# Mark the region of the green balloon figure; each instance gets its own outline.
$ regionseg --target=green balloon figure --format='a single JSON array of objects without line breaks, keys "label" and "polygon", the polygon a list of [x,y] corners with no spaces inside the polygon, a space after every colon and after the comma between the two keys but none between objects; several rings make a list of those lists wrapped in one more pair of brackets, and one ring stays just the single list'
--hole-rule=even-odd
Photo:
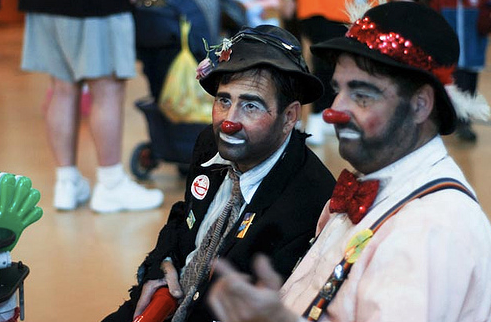
[{"label": "green balloon figure", "polygon": [[[40,192],[32,187],[31,179],[26,177],[0,172],[0,322],[16,322],[20,316],[22,321],[24,317],[23,306],[23,297],[22,284],[29,271],[27,267],[21,263],[12,263],[10,253],[17,243],[24,229],[41,218],[43,213],[42,209],[36,206],[40,199]],[[15,294],[16,288],[19,288],[19,308],[17,305],[17,300]]]}]

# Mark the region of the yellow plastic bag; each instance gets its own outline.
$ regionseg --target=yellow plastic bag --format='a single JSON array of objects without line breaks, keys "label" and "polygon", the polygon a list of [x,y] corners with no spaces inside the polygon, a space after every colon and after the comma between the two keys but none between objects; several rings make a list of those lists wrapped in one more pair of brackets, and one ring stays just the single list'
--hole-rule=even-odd
[{"label": "yellow plastic bag", "polygon": [[159,99],[159,105],[161,110],[172,122],[179,123],[211,123],[211,118],[213,99],[209,94],[204,91],[196,79],[196,70],[198,63],[190,51],[188,43],[188,37],[191,27],[191,23],[182,19],[180,23],[181,35],[181,50],[170,66],[169,70],[164,83],[162,93]]}]

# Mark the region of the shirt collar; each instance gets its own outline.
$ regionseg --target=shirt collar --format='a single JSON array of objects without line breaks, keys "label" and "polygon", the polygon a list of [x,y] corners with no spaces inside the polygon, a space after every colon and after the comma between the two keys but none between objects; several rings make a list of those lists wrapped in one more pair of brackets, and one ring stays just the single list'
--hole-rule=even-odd
[{"label": "shirt collar", "polygon": [[426,168],[442,160],[449,155],[445,147],[441,136],[438,135],[416,150],[397,161],[377,171],[367,175],[362,175],[359,181],[372,180],[380,180],[380,186],[378,199],[384,198],[386,194],[390,194],[390,191],[386,191],[384,188],[392,182],[403,182],[407,181],[407,178],[411,178],[415,173],[419,173],[418,169],[422,168]]},{"label": "shirt collar", "polygon": [[202,167],[209,167],[213,165],[233,165],[233,163],[232,162],[221,157],[219,153],[217,152],[211,159],[206,162],[201,164]]}]

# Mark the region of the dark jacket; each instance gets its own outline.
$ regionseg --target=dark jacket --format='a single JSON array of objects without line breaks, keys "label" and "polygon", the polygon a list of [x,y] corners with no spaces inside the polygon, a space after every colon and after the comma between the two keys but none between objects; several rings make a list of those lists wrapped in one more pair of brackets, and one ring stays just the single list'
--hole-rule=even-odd
[{"label": "dark jacket", "polygon": [[[332,175],[317,157],[305,144],[305,134],[294,131],[288,146],[278,162],[263,180],[251,201],[246,207],[242,214],[256,213],[253,223],[243,239],[236,238],[236,232],[243,218],[238,220],[236,227],[227,238],[224,249],[220,253],[220,258],[226,258],[242,271],[251,274],[251,260],[256,253],[260,252],[270,256],[275,269],[285,278],[289,276],[296,263],[309,247],[309,240],[313,238],[318,218],[334,187],[335,181]],[[148,256],[142,265],[140,277],[142,281],[164,277],[159,266],[165,257],[170,256],[179,270],[184,266],[186,257],[195,247],[195,238],[200,225],[212,201],[226,174],[221,165],[204,168],[199,166],[213,157],[217,152],[212,130],[210,126],[198,137],[187,185],[185,203],[177,203],[173,208],[167,224],[161,231],[156,248]],[[201,174],[207,175],[211,182],[206,196],[202,201],[194,198],[189,189],[194,179]],[[200,295],[197,301],[196,308],[189,318],[205,321],[202,310],[207,311]],[[196,220],[191,230],[187,225],[186,219],[192,209]],[[202,286],[201,295],[205,292]]]},{"label": "dark jacket", "polygon": [[[286,279],[299,259],[308,249],[310,239],[314,237],[317,220],[325,204],[331,195],[336,181],[318,157],[305,145],[306,134],[294,131],[284,153],[259,186],[250,203],[245,208],[235,227],[226,238],[225,245],[219,254],[221,258],[225,258],[241,271],[251,273],[251,261],[255,254],[262,253],[269,256],[275,269]],[[131,312],[139,297],[142,285],[146,280],[162,278],[164,275],[160,268],[163,259],[170,256],[179,271],[184,265],[187,255],[195,249],[195,237],[211,203],[227,172],[222,166],[200,167],[201,164],[209,160],[218,152],[211,127],[207,127],[198,137],[186,186],[185,201],[174,204],[167,223],[160,232],[155,249],[151,251],[139,269],[138,275],[139,285],[132,289],[131,298],[120,310],[104,321],[127,321],[121,317],[126,310]],[[190,314],[187,321],[212,321],[211,313],[204,300],[209,282],[199,288],[199,295],[189,310]],[[196,199],[191,193],[190,188],[194,179],[201,174],[208,176],[210,183],[208,192],[203,200]],[[237,229],[246,213],[255,213],[254,221],[243,238],[237,238]],[[196,221],[190,230],[186,220],[187,216],[192,209]]]}]

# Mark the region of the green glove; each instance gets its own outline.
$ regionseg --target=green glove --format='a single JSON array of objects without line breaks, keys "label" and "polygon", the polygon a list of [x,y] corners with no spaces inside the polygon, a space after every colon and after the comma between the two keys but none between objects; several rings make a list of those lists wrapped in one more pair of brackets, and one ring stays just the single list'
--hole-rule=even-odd
[{"label": "green glove", "polygon": [[26,227],[40,219],[43,213],[42,209],[36,205],[40,199],[40,194],[38,190],[32,188],[32,184],[29,178],[6,173],[0,173],[0,227],[7,228],[13,231],[16,235],[16,239],[10,246],[0,249],[0,252],[11,251],[16,244],[22,232]]}]

